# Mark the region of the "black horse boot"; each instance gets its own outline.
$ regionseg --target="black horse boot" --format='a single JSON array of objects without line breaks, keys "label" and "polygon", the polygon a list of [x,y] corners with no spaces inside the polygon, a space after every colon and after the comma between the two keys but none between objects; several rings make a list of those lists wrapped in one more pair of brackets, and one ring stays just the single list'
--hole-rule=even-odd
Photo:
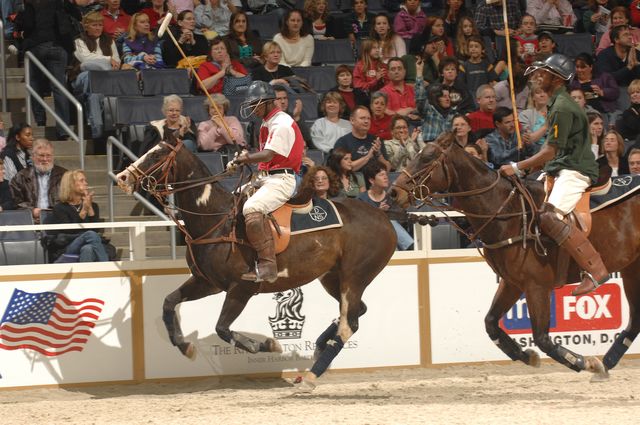
[{"label": "black horse boot", "polygon": [[556,242],[560,246],[568,251],[571,256],[583,271],[581,274],[581,283],[571,294],[575,296],[586,294],[594,290],[609,279],[609,275],[605,267],[599,254],[584,234],[574,226],[558,218],[555,208],[549,204],[545,204],[544,211],[540,216],[540,226],[542,231]]},{"label": "black horse boot", "polygon": [[274,242],[269,223],[264,214],[258,212],[246,214],[245,219],[246,231],[248,240],[257,252],[258,260],[255,271],[245,273],[240,277],[244,280],[259,282],[266,281],[271,283],[277,280],[277,268]]}]

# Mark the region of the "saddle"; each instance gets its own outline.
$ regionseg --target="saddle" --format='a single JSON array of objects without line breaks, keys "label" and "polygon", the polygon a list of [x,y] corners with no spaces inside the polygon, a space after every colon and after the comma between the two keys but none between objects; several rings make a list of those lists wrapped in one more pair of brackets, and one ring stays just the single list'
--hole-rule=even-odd
[{"label": "saddle", "polygon": [[291,235],[291,221],[293,213],[300,214],[308,214],[312,207],[312,201],[310,200],[305,204],[297,204],[287,203],[276,210],[269,214],[270,224],[274,242],[276,254],[278,254],[286,250],[289,244]]}]

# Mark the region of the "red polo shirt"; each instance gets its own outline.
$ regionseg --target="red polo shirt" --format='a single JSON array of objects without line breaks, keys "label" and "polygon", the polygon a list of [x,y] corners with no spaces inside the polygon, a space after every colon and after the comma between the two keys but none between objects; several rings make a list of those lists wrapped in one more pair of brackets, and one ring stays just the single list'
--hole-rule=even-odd
[{"label": "red polo shirt", "polygon": [[466,114],[471,123],[472,132],[473,131],[475,132],[482,129],[493,129],[495,128],[493,120],[493,113],[489,112],[484,112],[479,110]]},{"label": "red polo shirt", "polygon": [[416,108],[415,97],[415,92],[413,86],[403,83],[404,86],[402,91],[397,88],[390,82],[383,87],[380,91],[386,93],[388,98],[387,105],[387,109],[395,112],[404,108]]},{"label": "red polo shirt", "polygon": [[117,30],[120,30],[126,33],[127,32],[131,17],[127,14],[121,8],[119,11],[116,18],[105,10],[107,9],[102,9],[100,12],[104,19],[104,23],[103,32],[113,38]]}]

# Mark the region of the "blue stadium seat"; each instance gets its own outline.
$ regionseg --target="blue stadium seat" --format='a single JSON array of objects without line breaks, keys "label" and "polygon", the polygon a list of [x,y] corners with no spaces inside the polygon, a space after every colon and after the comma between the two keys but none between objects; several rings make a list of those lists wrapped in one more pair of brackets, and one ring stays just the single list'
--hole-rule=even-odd
[{"label": "blue stadium seat", "polygon": [[315,149],[308,149],[306,152],[306,156],[311,159],[314,163],[316,165],[323,165],[325,162],[324,154],[321,150]]},{"label": "blue stadium seat", "polygon": [[332,67],[322,66],[324,67],[291,67],[294,74],[307,80],[311,87],[317,91],[325,92],[337,86],[335,75],[335,69]]},{"label": "blue stadium seat", "polygon": [[141,71],[142,88],[142,94],[146,96],[175,94],[178,95],[190,95],[191,82],[189,78],[188,70],[184,69],[162,69],[156,70],[149,69]]},{"label": "blue stadium seat", "polygon": [[134,69],[129,71],[89,71],[89,82],[90,92],[102,94],[105,96],[128,96],[140,94],[136,72]]},{"label": "blue stadium seat", "polygon": [[432,239],[432,249],[458,249],[462,248],[460,242],[460,238],[456,230],[451,224],[447,223],[443,223],[437,225],[431,229]]},{"label": "blue stadium seat", "polygon": [[279,33],[279,16],[277,12],[272,12],[265,15],[257,15],[253,14],[248,16],[249,24],[249,28],[258,32],[261,39],[264,40],[271,40],[275,34]]},{"label": "blue stadium seat", "polygon": [[318,118],[318,107],[319,99],[317,94],[311,93],[303,93],[299,94],[289,95],[289,106],[290,110],[293,110],[295,99],[301,99],[303,104],[302,114],[301,119],[306,121],[309,120],[314,120]]},{"label": "blue stadium seat", "polygon": [[353,64],[355,61],[350,41],[347,39],[337,39],[335,40],[316,40],[315,43],[314,54],[312,60],[313,63],[324,64]]},{"label": "blue stadium seat", "polygon": [[219,152],[200,152],[195,155],[207,166],[207,167],[212,175],[218,174],[224,171],[225,168],[223,163],[222,156]]},{"label": "blue stadium seat", "polygon": [[[44,251],[41,245],[39,236],[36,231],[13,231],[9,232],[0,232],[0,265],[10,265],[37,264],[44,263]],[[0,227],[16,225],[33,225],[33,220],[31,210],[27,209],[0,211]]]},{"label": "blue stadium seat", "polygon": [[183,115],[190,117],[195,123],[199,123],[207,120],[211,117],[208,112],[208,107],[209,106],[205,107],[205,100],[208,106],[208,100],[206,96],[181,96],[183,103]]}]

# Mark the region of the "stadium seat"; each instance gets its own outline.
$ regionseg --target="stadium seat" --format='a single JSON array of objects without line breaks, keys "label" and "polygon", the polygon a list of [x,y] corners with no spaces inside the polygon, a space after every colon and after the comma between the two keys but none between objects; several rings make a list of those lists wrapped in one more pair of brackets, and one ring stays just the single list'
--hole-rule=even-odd
[{"label": "stadium seat", "polygon": [[275,12],[271,12],[265,15],[259,15],[253,14],[248,16],[249,24],[249,28],[258,32],[260,37],[263,40],[271,40],[275,34],[279,32],[279,14]]},{"label": "stadium seat", "polygon": [[190,95],[191,82],[189,78],[189,72],[185,69],[166,69],[156,70],[149,69],[141,71],[142,88],[142,94],[146,96],[175,94],[178,95]]},{"label": "stadium seat", "polygon": [[324,154],[321,150],[315,149],[308,149],[306,153],[306,156],[311,159],[314,163],[316,165],[323,165],[325,162]]},{"label": "stadium seat", "polygon": [[214,175],[218,174],[224,171],[225,169],[222,158],[222,155],[218,152],[200,152],[195,155],[207,166],[207,167],[211,174]]},{"label": "stadium seat", "polygon": [[103,120],[103,125],[105,132],[114,129],[115,115],[115,104],[117,96],[129,96],[141,94],[140,93],[136,71],[132,70],[130,71],[89,71],[90,93],[95,94],[101,94],[105,97],[102,101],[104,113]]},{"label": "stadium seat", "polygon": [[589,33],[573,33],[569,34],[562,34],[554,35],[558,49],[558,53],[561,53],[569,57],[574,58],[580,53],[587,52],[585,53],[593,54],[594,50],[593,41],[593,36]]},{"label": "stadium seat", "polygon": [[292,110],[294,105],[295,99],[301,99],[303,104],[302,115],[301,119],[306,121],[307,120],[314,120],[318,118],[318,107],[319,99],[317,94],[311,93],[303,93],[301,94],[290,95],[289,106],[290,110]]},{"label": "stadium seat", "polygon": [[205,101],[209,102],[206,96],[181,96],[183,103],[183,115],[190,117],[195,123],[199,123],[208,120],[210,117],[208,111],[208,107],[204,107]]},{"label": "stadium seat", "polygon": [[312,59],[312,63],[325,64],[353,64],[355,61],[351,44],[348,39],[337,39],[335,40],[316,40],[315,43],[314,54]]},{"label": "stadium seat", "polygon": [[[40,243],[40,239],[36,231],[11,231],[9,232],[0,232],[0,247],[1,251],[0,260],[0,265],[8,265],[37,264],[44,263],[44,251]],[[34,224],[30,209],[0,211],[0,226],[25,225],[30,225]]]},{"label": "stadium seat", "polygon": [[305,79],[315,91],[325,92],[337,86],[335,75],[335,69],[332,67],[291,67],[294,74]]}]

